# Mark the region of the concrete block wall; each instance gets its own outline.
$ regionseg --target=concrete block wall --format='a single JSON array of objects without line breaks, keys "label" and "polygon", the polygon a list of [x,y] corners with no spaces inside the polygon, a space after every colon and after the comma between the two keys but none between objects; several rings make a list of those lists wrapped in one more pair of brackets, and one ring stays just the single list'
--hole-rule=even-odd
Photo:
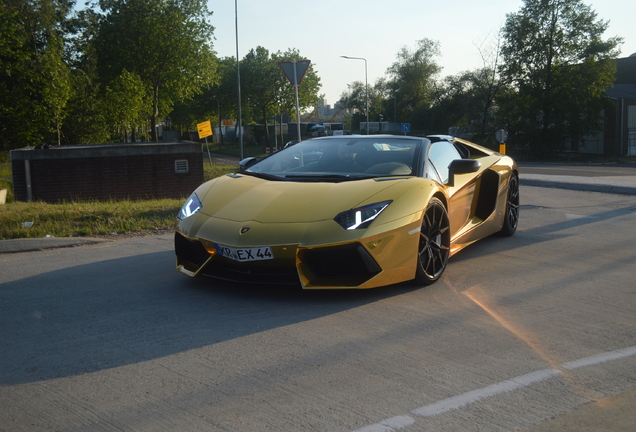
[{"label": "concrete block wall", "polygon": [[[114,199],[184,198],[203,182],[203,162],[201,145],[197,143],[174,142],[176,143],[151,143],[52,147],[48,149],[38,149],[26,148],[11,151],[11,158],[15,201],[39,200],[53,203],[63,201],[96,199],[101,201]],[[186,160],[188,171],[181,173],[185,165]]]}]

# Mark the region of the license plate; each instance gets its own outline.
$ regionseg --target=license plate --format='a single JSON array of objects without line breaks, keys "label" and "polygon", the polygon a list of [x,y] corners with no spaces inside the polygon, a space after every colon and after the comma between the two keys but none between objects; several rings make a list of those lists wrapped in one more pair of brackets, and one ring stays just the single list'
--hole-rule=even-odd
[{"label": "license plate", "polygon": [[237,248],[214,243],[215,248],[220,255],[233,260],[241,262],[265,260],[275,259],[269,246],[246,248]]}]

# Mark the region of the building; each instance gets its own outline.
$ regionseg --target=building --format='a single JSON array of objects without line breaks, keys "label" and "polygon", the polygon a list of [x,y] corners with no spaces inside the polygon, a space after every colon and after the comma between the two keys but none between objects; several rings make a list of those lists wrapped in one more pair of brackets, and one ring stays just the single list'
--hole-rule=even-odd
[{"label": "building", "polygon": [[629,57],[616,59],[617,70],[615,75],[616,79],[613,87],[606,90],[606,94],[611,100],[612,107],[604,111],[605,119],[605,130],[594,136],[586,136],[577,143],[571,143],[571,150],[586,154],[597,154],[611,156],[636,156],[636,52]]}]

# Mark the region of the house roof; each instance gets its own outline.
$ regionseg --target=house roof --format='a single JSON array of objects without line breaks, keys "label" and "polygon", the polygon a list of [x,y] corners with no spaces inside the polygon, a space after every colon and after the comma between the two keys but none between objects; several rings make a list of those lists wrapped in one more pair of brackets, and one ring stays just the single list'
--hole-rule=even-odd
[{"label": "house roof", "polygon": [[606,90],[606,93],[609,97],[617,99],[636,99],[636,84],[614,84],[613,87]]}]

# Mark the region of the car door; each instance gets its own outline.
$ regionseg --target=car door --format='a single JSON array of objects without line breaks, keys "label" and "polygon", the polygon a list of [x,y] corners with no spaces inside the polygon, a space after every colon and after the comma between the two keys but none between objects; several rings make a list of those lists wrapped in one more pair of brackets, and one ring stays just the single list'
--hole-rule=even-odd
[{"label": "car door", "polygon": [[[468,223],[471,216],[473,200],[475,193],[475,188],[474,175],[457,175],[453,186],[447,186],[449,195],[449,199],[448,212],[450,221],[451,233],[451,239]],[[435,179],[441,184],[446,185],[449,177],[449,165],[453,160],[462,159],[462,157],[454,146],[449,141],[440,141],[431,143],[428,153],[429,165],[428,177]]]}]

